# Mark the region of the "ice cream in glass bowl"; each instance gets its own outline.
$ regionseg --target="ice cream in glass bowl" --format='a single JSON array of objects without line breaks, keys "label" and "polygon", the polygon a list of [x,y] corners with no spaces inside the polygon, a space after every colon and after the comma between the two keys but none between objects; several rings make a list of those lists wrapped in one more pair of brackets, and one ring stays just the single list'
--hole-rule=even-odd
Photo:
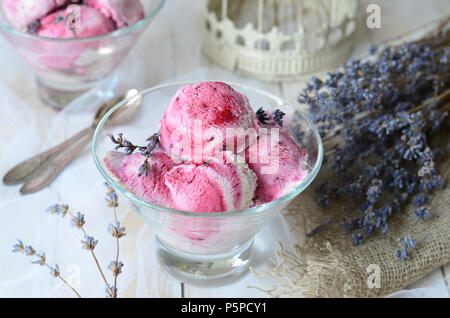
[{"label": "ice cream in glass bowl", "polygon": [[114,189],[128,200],[139,215],[154,229],[156,247],[159,260],[171,273],[185,281],[220,279],[241,274],[251,263],[253,238],[273,217],[279,213],[312,182],[321,166],[323,151],[319,133],[309,119],[283,99],[262,90],[236,84],[217,82],[184,83],[162,85],[145,90],[132,98],[143,99],[140,108],[127,123],[120,126],[108,125],[108,118],[119,113],[126,114],[130,100],[119,103],[102,118],[95,132],[92,150],[95,163],[101,174]]},{"label": "ice cream in glass bowl", "polygon": [[0,0],[0,31],[6,39],[28,63],[36,76],[39,96],[43,102],[56,108],[61,108],[109,76],[124,59],[163,5],[166,0]]}]

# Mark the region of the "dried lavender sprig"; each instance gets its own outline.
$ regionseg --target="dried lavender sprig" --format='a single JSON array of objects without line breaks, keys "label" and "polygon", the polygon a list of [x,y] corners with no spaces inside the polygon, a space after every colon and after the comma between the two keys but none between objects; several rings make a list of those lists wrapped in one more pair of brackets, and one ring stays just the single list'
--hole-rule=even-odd
[{"label": "dried lavender sprig", "polygon": [[116,143],[115,150],[124,149],[127,155],[132,155],[137,149],[145,158],[143,163],[140,167],[138,173],[139,177],[145,175],[147,178],[149,172],[151,168],[149,161],[149,159],[152,155],[155,150],[161,146],[160,138],[160,134],[161,133],[157,132],[145,140],[149,143],[145,146],[141,146],[135,145],[128,140],[124,138],[122,133],[119,133],[117,137],[112,136],[114,135],[109,135],[110,139],[115,145]]},{"label": "dried lavender sprig", "polygon": [[79,212],[78,211],[76,215],[71,212],[69,207],[67,204],[63,205],[57,204],[48,208],[47,211],[58,211],[54,208],[60,206],[58,207],[64,206],[64,214],[57,212],[52,213],[57,214],[63,217],[68,213],[71,217],[71,222],[73,226],[79,229],[83,232],[84,236],[84,240],[81,240],[82,248],[90,252],[95,262],[99,272],[105,284],[109,286],[109,284],[105,276],[98,260],[95,254],[94,250],[98,242],[93,236],[88,235],[84,228],[85,222],[84,215]]},{"label": "dried lavender sprig", "polygon": [[116,298],[117,296],[117,279],[118,275],[122,272],[123,263],[119,261],[119,255],[120,251],[119,240],[122,237],[126,235],[125,228],[120,226],[120,222],[118,222],[117,212],[117,208],[119,205],[118,201],[118,197],[115,191],[109,184],[105,182],[105,185],[107,189],[107,197],[108,207],[113,208],[114,214],[114,219],[116,226],[113,226],[111,223],[107,229],[116,240],[116,251],[115,260],[110,262],[108,269],[113,273],[114,279],[114,285],[112,289],[107,287],[107,294]]},{"label": "dried lavender sprig", "polygon": [[117,134],[117,139],[113,134],[109,135],[110,138],[112,142],[117,146],[113,149],[118,150],[123,148],[125,150],[126,154],[130,155],[133,154],[136,149],[140,148],[140,146],[137,146],[132,143],[126,139],[124,138],[122,133]]},{"label": "dried lavender sprig", "polygon": [[[82,298],[75,288],[72,286],[61,276],[58,264],[52,267],[46,262],[46,257],[44,253],[37,254],[32,246],[25,247],[22,241],[19,238],[13,248],[12,252],[16,253],[18,252],[23,253],[27,256],[35,256],[38,258],[30,263],[35,264],[47,267],[50,271],[50,273],[53,277],[58,278],[66,285],[76,294],[78,298]],[[29,251],[34,251],[31,253],[27,252],[27,247]]]}]

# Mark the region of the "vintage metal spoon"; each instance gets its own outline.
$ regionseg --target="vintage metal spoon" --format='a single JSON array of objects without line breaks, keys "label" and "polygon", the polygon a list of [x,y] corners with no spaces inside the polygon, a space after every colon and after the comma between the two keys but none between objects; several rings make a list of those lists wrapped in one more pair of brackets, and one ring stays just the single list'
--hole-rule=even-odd
[{"label": "vintage metal spoon", "polygon": [[110,100],[100,107],[95,116],[91,126],[81,131],[66,141],[19,164],[12,169],[4,176],[3,181],[5,185],[13,185],[25,183],[19,192],[26,194],[36,192],[48,186],[59,174],[78,154],[91,140],[95,128],[102,117],[116,104],[122,100],[129,99],[126,105],[109,118],[108,124],[117,124],[125,121],[132,116],[141,104],[142,98],[135,89],[131,89],[123,95]]}]

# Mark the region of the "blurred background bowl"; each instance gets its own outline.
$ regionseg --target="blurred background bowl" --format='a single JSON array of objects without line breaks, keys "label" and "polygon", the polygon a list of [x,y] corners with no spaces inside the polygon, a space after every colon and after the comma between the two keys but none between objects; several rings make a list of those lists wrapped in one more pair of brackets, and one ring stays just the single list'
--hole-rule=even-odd
[{"label": "blurred background bowl", "polygon": [[101,36],[81,38],[46,38],[19,31],[10,25],[5,18],[2,5],[0,8],[0,32],[6,39],[28,63],[35,74],[38,87],[39,96],[43,102],[53,107],[60,109],[110,75],[120,64],[131,50],[147,27],[164,5],[165,0],[140,0],[144,8],[147,17],[132,25]]}]

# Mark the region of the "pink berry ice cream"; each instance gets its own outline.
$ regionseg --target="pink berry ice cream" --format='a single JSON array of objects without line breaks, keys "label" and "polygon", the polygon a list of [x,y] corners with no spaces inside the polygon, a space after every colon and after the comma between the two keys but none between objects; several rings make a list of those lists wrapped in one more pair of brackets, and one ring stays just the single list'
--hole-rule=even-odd
[{"label": "pink berry ice cream", "polygon": [[[69,13],[66,12],[67,7],[72,4],[80,5],[81,27],[84,31],[89,30],[89,32],[80,31],[76,37],[86,37],[100,35],[135,24],[145,17],[145,12],[140,0],[2,0],[3,10],[6,18],[10,24],[21,31],[25,32],[29,26],[49,25],[50,18],[64,16],[65,19]],[[55,31],[37,35],[43,36],[58,37],[69,37],[70,32],[63,32],[61,25],[67,21],[58,19],[58,25],[54,27]],[[98,26],[100,15],[104,18],[103,21],[108,21],[103,29]],[[36,31],[34,27],[28,29],[32,34]],[[86,9],[88,6],[90,10]]]},{"label": "pink berry ice cream", "polygon": [[42,37],[59,38],[86,37],[102,35],[114,31],[116,28],[114,22],[95,9],[85,5],[80,5],[80,28],[76,29],[70,29],[66,22],[66,18],[70,13],[65,10],[60,10],[41,18],[40,25],[37,30],[37,34]]},{"label": "pink berry ice cream", "polygon": [[[36,31],[39,36],[49,38],[81,38],[106,34],[115,30],[115,25],[113,21],[106,17],[96,10],[86,5],[80,5],[80,21],[78,30],[69,28],[66,22],[66,18],[71,12],[64,9],[56,11],[42,18]],[[63,52],[60,49],[60,43],[56,42],[51,42],[43,41],[38,43],[40,54],[40,60],[42,67],[58,70],[63,70],[72,68],[72,71],[83,75],[84,69],[76,66],[77,60],[91,49],[96,50],[95,43],[65,43]]]},{"label": "pink berry ice cream", "polygon": [[125,0],[127,1],[119,0],[87,0],[87,4],[101,12],[105,16],[111,18],[116,24],[118,29],[127,26],[132,25],[144,18],[145,16],[144,10],[139,0]]},{"label": "pink berry ice cream", "polygon": [[117,182],[123,184],[129,191],[142,198],[152,203],[163,206],[169,207],[173,207],[172,197],[169,188],[164,184],[164,175],[171,170],[175,165],[171,158],[163,151],[156,151],[149,160],[150,166],[148,174],[139,176],[139,167],[143,164],[144,158],[139,152],[128,156],[126,154],[116,151],[110,151],[103,160],[108,170],[110,171]]},{"label": "pink berry ice cream", "polygon": [[245,151],[246,160],[251,168],[256,174],[258,178],[258,185],[255,195],[255,200],[261,203],[269,202],[280,198],[288,193],[298,186],[307,174],[304,165],[307,154],[290,136],[288,130],[282,129],[274,131],[278,127],[272,127],[268,130],[262,128],[257,143],[255,143]]},{"label": "pink berry ice cream", "polygon": [[246,209],[251,206],[256,187],[256,176],[254,172],[250,170],[245,162],[239,163],[235,157],[230,153],[226,151],[226,156],[229,162],[215,162],[213,161],[198,165],[192,163],[184,164],[175,167],[165,175],[165,183],[170,190],[174,203],[174,207],[180,210],[196,212],[219,212]]},{"label": "pink berry ice cream", "polygon": [[28,25],[43,17],[57,8],[69,2],[65,0],[2,0],[2,4],[5,17],[13,26],[21,31],[26,31]]},{"label": "pink berry ice cream", "polygon": [[94,69],[91,65],[86,65],[97,56],[100,48],[106,45],[106,41],[101,42],[97,40],[87,41],[67,41],[63,43],[47,40],[43,38],[87,38],[104,35],[134,24],[145,17],[145,12],[140,0],[0,0],[3,8],[4,16],[11,26],[23,32],[42,37],[41,41],[33,41],[31,53],[27,50],[24,56],[33,66],[41,72],[47,72],[53,70],[64,70],[66,75],[79,75],[97,78],[98,70],[112,69],[119,64],[120,59],[108,61],[105,57],[103,68]]},{"label": "pink berry ice cream", "polygon": [[[223,150],[226,145],[228,136],[235,141],[236,149],[226,149],[236,153],[242,151],[245,147],[246,136],[249,136],[247,140],[250,144],[254,142],[259,128],[256,116],[250,106],[247,98],[223,82],[204,82],[186,86],[178,90],[167,108],[161,121],[161,141],[163,146],[174,155],[186,160],[192,160],[199,164],[210,155],[214,155]],[[227,134],[227,129],[232,129],[235,135]]]}]

